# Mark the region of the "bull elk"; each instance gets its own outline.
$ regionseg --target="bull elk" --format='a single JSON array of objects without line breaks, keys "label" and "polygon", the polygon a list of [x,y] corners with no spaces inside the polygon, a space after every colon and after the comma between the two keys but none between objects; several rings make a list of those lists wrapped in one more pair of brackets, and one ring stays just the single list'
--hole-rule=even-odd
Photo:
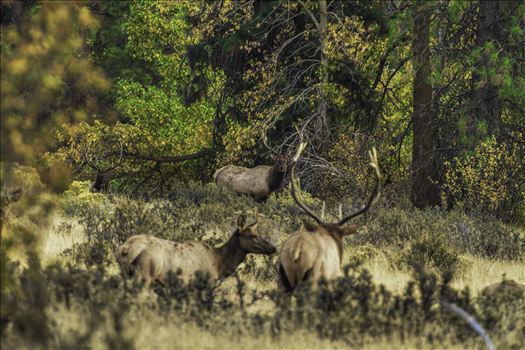
[{"label": "bull elk", "polygon": [[233,165],[228,165],[221,168],[216,171],[213,176],[214,182],[219,186],[225,187],[239,194],[249,195],[258,201],[266,201],[272,193],[279,189],[282,185],[287,168],[287,160],[285,155],[278,155],[273,166],[263,165],[257,166],[253,168],[249,168]]},{"label": "bull elk", "polygon": [[332,280],[341,275],[341,265],[343,254],[343,238],[356,232],[358,227],[355,223],[345,227],[345,223],[367,211],[378,197],[379,189],[380,175],[377,158],[377,154],[375,148],[369,151],[370,165],[374,172],[376,181],[371,195],[367,202],[360,210],[342,217],[335,223],[326,223],[298,199],[294,178],[295,166],[306,144],[301,143],[292,162],[291,171],[291,194],[297,205],[309,216],[315,220],[316,224],[305,221],[304,227],[290,236],[282,245],[279,260],[279,283],[281,288],[288,292],[292,292],[301,281],[308,281],[316,285],[319,279]]},{"label": "bull elk", "polygon": [[195,272],[200,271],[208,274],[210,282],[214,282],[233,273],[238,266],[243,262],[249,253],[270,255],[275,253],[276,249],[271,243],[256,235],[257,222],[247,225],[245,215],[240,215],[237,221],[237,227],[228,241],[219,247],[210,247],[200,241],[187,241],[177,242],[161,239],[146,235],[134,235],[117,249],[117,258],[123,272],[127,275],[132,276],[136,275],[143,280],[146,285],[156,282],[162,285],[166,285],[166,279],[170,273],[176,273],[180,268],[182,280],[186,283],[194,276]]},{"label": "bull elk", "polygon": [[122,164],[124,153],[122,141],[117,141],[119,148],[119,158],[113,165],[107,166],[103,166],[103,163],[107,163],[110,158],[112,157],[113,153],[112,147],[110,145],[113,140],[110,140],[106,143],[101,155],[97,156],[90,155],[89,152],[93,142],[90,140],[87,145],[83,150],[81,154],[83,164],[89,166],[96,174],[95,181],[92,182],[90,190],[94,192],[101,192],[103,193],[108,192],[110,182],[113,176],[110,174]]}]

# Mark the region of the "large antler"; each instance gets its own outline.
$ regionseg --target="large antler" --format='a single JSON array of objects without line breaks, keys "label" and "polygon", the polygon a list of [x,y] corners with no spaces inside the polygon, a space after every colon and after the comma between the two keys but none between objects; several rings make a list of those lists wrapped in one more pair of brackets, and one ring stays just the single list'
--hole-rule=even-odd
[{"label": "large antler", "polygon": [[[90,167],[98,173],[106,174],[112,171],[122,164],[124,153],[122,141],[118,140],[117,141],[119,148],[119,154],[118,152],[119,157],[116,163],[104,169],[98,164],[100,160],[98,156],[94,156],[95,160],[94,161],[90,159],[91,157],[88,153],[90,146],[91,148],[92,141],[89,141],[87,145],[82,153],[84,163]],[[109,158],[114,152],[111,147],[107,147],[103,154],[101,158],[105,160]]]},{"label": "large antler", "polygon": [[262,141],[264,146],[271,152],[275,155],[279,155],[280,153],[273,147],[268,144],[268,141],[267,136],[265,131],[262,131]]},{"label": "large antler", "polygon": [[340,220],[337,224],[342,225],[346,223],[349,220],[362,214],[368,210],[371,206],[373,202],[377,199],[379,195],[380,179],[381,177],[378,164],[377,153],[374,146],[369,152],[370,163],[370,167],[374,170],[375,178],[375,185],[371,195],[364,207],[356,212],[348,215]]},{"label": "large antler", "polygon": [[294,157],[292,161],[291,174],[291,193],[293,198],[299,207],[303,209],[305,213],[314,219],[319,225],[323,224],[323,221],[310,209],[300,201],[296,193],[295,182],[295,168],[298,160],[301,154],[306,146],[306,142],[301,142]]}]

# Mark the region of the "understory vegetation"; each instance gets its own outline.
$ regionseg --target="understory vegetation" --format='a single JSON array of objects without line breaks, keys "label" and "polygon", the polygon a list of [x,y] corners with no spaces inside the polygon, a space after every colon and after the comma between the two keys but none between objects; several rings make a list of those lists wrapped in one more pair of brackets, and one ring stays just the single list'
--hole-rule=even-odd
[{"label": "understory vegetation", "polygon": [[[508,278],[524,278],[525,236],[514,227],[495,221],[489,227],[482,218],[473,218],[460,211],[416,210],[398,205],[391,207],[383,200],[363,219],[358,233],[345,241],[344,276],[330,285],[322,281],[315,291],[304,284],[291,299],[277,290],[276,257],[250,256],[240,267],[237,274],[214,286],[198,273],[189,285],[184,285],[178,275],[172,275],[167,287],[144,288],[138,280],[123,277],[115,259],[115,248],[131,235],[142,233],[173,240],[200,239],[214,246],[228,239],[236,218],[241,212],[258,221],[258,232],[277,246],[302,225],[302,216],[286,189],[262,204],[219,188],[213,184],[183,183],[172,181],[173,191],[178,196],[154,199],[136,198],[122,195],[107,196],[89,192],[89,183],[77,182],[60,198],[54,216],[58,217],[42,241],[66,241],[76,235],[69,245],[51,255],[39,251],[46,259],[42,262],[31,252],[23,263],[7,263],[8,285],[2,296],[2,345],[9,348],[30,347],[36,344],[56,348],[66,348],[75,346],[120,348],[165,347],[184,347],[193,344],[169,333],[190,327],[190,334],[206,333],[209,343],[193,343],[197,346],[209,346],[216,341],[226,346],[230,343],[287,347],[291,338],[305,334],[320,346],[336,346],[365,347],[384,342],[406,346],[458,346],[470,348],[483,347],[483,341],[462,318],[443,307],[442,302],[453,303],[468,312],[486,329],[498,348],[519,349],[525,345],[525,295],[510,289],[495,295],[482,295],[478,289],[454,286],[454,281],[476,267],[469,264],[468,256],[476,255],[486,260],[511,260],[517,269],[507,276],[495,274],[493,282]],[[383,269],[406,274],[406,284],[392,289],[389,280],[374,279],[365,263],[378,255],[385,257]],[[321,208],[322,202],[308,197],[307,202],[314,208]],[[22,224],[15,217],[10,224]],[[490,247],[483,247],[483,242],[490,242]],[[44,242],[38,244],[45,251]],[[16,202],[11,209],[16,212]]]},{"label": "understory vegetation", "polygon": [[[295,348],[483,348],[490,338],[498,349],[525,349],[525,250],[525,2],[490,0],[235,0],[25,1],[1,0],[0,5],[0,205],[0,343],[2,349]],[[279,251],[293,232],[302,229],[305,241],[331,227],[311,251],[327,242],[331,271],[343,277],[311,286],[301,282],[291,297],[278,289],[278,256],[249,255],[232,275],[212,286],[201,272],[186,286],[180,272],[170,275],[165,286],[143,286],[140,280],[123,276],[116,258],[118,247],[133,235],[142,234],[173,241],[200,240],[213,247],[222,244],[242,222],[244,249],[262,244],[250,233],[257,219],[257,231]],[[244,167],[252,168],[241,186],[233,186],[231,178]],[[222,269],[228,248],[210,265]],[[318,226],[304,220],[307,213],[313,220],[342,224]],[[299,260],[296,249],[290,249],[289,260]],[[292,195],[299,191],[305,207]],[[327,260],[312,258],[318,267]],[[221,186],[256,197],[239,195]],[[342,258],[339,272],[335,253]]]}]

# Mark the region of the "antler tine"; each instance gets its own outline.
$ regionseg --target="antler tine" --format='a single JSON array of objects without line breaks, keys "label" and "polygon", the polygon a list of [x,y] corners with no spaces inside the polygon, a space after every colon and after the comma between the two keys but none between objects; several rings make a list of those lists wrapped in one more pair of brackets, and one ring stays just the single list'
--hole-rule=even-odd
[{"label": "antler tine", "polygon": [[120,147],[119,156],[119,160],[112,166],[111,166],[106,170],[105,171],[106,173],[113,170],[119,166],[122,163],[124,151],[123,150],[123,145],[121,141],[119,139],[118,142]]},{"label": "antler tine", "polygon": [[82,153],[82,155],[84,158],[84,163],[86,164],[93,169],[97,171],[100,171],[99,167],[96,166],[89,158],[88,154],[88,150],[91,146],[92,142],[93,141],[89,140],[87,146]]},{"label": "antler tine", "polygon": [[337,224],[342,225],[346,223],[349,220],[362,214],[368,210],[371,206],[374,201],[379,197],[379,191],[381,175],[380,174],[376,150],[374,146],[368,153],[370,160],[370,167],[374,170],[375,178],[376,179],[374,188],[370,197],[364,207],[354,213],[352,213],[341,219]]},{"label": "antler tine", "polygon": [[301,154],[306,146],[306,142],[301,142],[294,157],[292,161],[291,174],[291,193],[293,198],[299,207],[301,207],[305,213],[315,220],[319,225],[323,224],[323,221],[310,209],[300,201],[298,197],[296,192],[295,181],[295,168],[298,160]]},{"label": "antler tine", "polygon": [[265,131],[262,131],[262,137],[263,145],[274,154],[276,155],[280,154],[276,149],[268,144],[268,141],[267,136]]}]

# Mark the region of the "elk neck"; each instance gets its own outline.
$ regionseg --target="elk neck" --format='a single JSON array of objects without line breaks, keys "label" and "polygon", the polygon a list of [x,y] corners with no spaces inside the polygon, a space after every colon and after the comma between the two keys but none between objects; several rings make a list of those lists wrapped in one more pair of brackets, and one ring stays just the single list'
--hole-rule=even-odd
[{"label": "elk neck", "polygon": [[240,246],[239,240],[239,236],[237,231],[236,231],[229,240],[221,246],[213,249],[216,257],[217,257],[217,261],[219,276],[221,278],[233,273],[236,269],[238,265],[244,261],[247,254]]},{"label": "elk neck", "polygon": [[335,242],[338,250],[340,263],[342,262],[343,252],[343,238],[338,232],[334,230],[329,227],[326,228],[322,227],[323,230],[327,232],[325,233],[330,236]]},{"label": "elk neck", "polygon": [[283,182],[285,174],[285,172],[281,172],[279,169],[279,165],[278,164],[274,164],[268,173],[268,179],[267,177],[269,187],[271,191],[274,191],[280,188]]}]

